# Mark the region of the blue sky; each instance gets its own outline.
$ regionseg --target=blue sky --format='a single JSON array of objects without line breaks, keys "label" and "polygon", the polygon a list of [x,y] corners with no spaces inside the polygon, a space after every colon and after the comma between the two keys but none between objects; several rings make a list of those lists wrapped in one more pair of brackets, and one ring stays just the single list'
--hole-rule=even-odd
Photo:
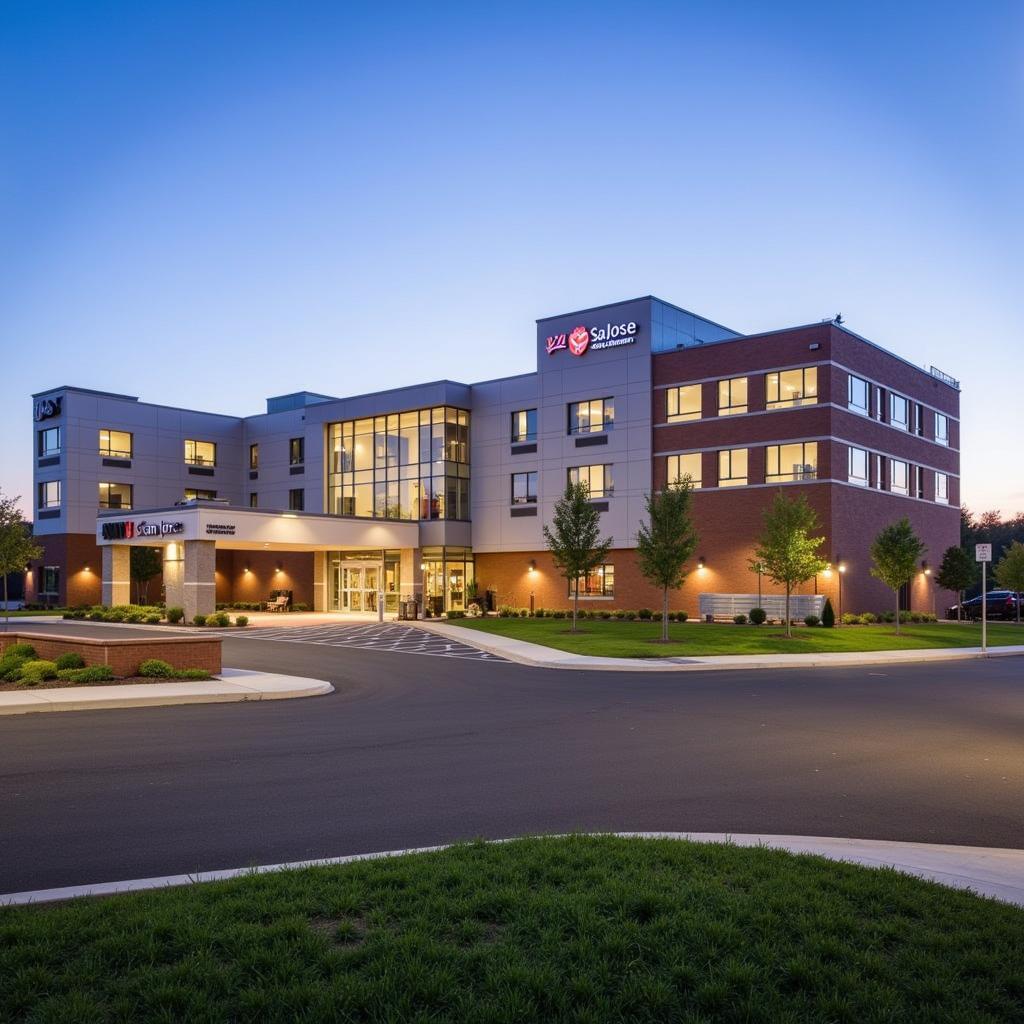
[{"label": "blue sky", "polygon": [[1024,511],[1020,413],[1020,328],[1024,315],[1024,10],[1020,3],[443,5],[36,2],[0,5],[0,392],[5,416],[0,489],[29,495],[32,391],[67,383],[139,395],[146,400],[240,414],[260,412],[265,396],[304,388],[342,395],[443,377],[473,381],[532,369],[534,318],[651,292],[742,331],[762,331],[843,313],[850,328],[920,364],[939,366],[963,381],[963,495],[971,507]]}]

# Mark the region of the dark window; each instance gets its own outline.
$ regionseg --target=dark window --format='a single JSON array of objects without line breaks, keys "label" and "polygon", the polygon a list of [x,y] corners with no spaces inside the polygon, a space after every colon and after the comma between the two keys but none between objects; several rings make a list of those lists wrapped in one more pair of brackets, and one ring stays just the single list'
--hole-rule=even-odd
[{"label": "dark window", "polygon": [[38,456],[47,456],[57,454],[61,451],[61,427],[54,427],[38,431]]},{"label": "dark window", "polygon": [[39,483],[38,488],[38,508],[43,509],[59,508],[61,503],[61,483],[58,479],[54,481],[48,481]]},{"label": "dark window", "polygon": [[41,577],[40,594],[50,597],[55,597],[59,594],[60,578],[60,568],[57,566],[44,566],[41,571]]},{"label": "dark window", "polygon": [[259,443],[255,443],[249,445],[249,468],[256,471],[259,467]]},{"label": "dark window", "polygon": [[537,479],[538,475],[536,471],[517,473],[511,475],[511,501],[512,505],[529,504],[537,503]]},{"label": "dark window", "polygon": [[289,492],[289,509],[293,511],[304,511],[304,489],[291,489]]},{"label": "dark window", "polygon": [[304,464],[304,437],[300,437],[290,439],[289,444],[289,462],[292,466]]},{"label": "dark window", "polygon": [[536,440],[537,434],[537,409],[528,409],[511,412],[511,443],[516,443]]},{"label": "dark window", "polygon": [[249,496],[249,508],[258,508],[258,496],[257,492],[251,492]]}]

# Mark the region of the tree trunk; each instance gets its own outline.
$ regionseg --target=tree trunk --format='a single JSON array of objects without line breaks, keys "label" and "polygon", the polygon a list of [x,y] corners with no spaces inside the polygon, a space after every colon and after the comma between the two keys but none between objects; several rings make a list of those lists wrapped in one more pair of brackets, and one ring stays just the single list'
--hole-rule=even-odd
[{"label": "tree trunk", "polygon": [[663,588],[662,630],[662,639],[665,643],[669,641],[668,618],[668,611],[669,595],[668,587]]},{"label": "tree trunk", "polygon": [[786,625],[786,634],[787,638],[792,638],[791,625],[790,600],[791,590],[791,585],[787,584],[786,591],[785,611]]},{"label": "tree trunk", "polygon": [[896,610],[895,631],[897,636],[900,636],[900,618],[899,595],[899,588],[895,588],[894,592],[896,599]]},{"label": "tree trunk", "polygon": [[3,581],[5,612],[5,633],[9,628],[9,615],[8,592],[8,578],[6,572],[3,577]]},{"label": "tree trunk", "polygon": [[578,578],[574,584],[573,599],[573,615],[571,632],[577,632],[578,600]]},{"label": "tree trunk", "polygon": [[958,594],[957,617],[958,623],[962,623],[962,607],[964,590],[959,590]]}]

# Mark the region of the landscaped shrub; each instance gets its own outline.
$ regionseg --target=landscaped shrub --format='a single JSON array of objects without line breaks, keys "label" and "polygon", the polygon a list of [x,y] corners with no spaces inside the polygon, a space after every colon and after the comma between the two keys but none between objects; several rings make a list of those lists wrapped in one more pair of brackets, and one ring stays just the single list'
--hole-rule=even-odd
[{"label": "landscaped shrub", "polygon": [[152,678],[170,678],[174,676],[175,672],[174,668],[166,661],[159,659],[147,659],[140,664],[138,674],[143,677]]},{"label": "landscaped shrub", "polygon": [[43,659],[26,661],[21,667],[20,684],[31,686],[44,681],[57,678],[57,665],[52,661]]},{"label": "landscaped shrub", "polygon": [[[0,680],[8,682],[14,682],[20,679],[22,668],[31,658],[23,656],[13,656],[6,654],[0,661]],[[36,657],[33,651],[32,658]]]},{"label": "landscaped shrub", "polygon": [[465,612],[460,610],[449,610],[447,613],[447,617],[449,620],[456,619],[461,619],[465,618]]},{"label": "landscaped shrub", "polygon": [[143,621],[145,617],[144,613],[136,611],[126,613],[125,622],[132,623],[139,623]]},{"label": "landscaped shrub", "polygon": [[653,615],[652,609],[642,608],[638,612],[639,619],[644,620],[651,620]]},{"label": "landscaped shrub", "polygon": [[228,627],[231,623],[230,616],[225,612],[221,611],[216,613],[213,617],[213,623],[208,620],[208,624],[214,624],[220,627]]},{"label": "landscaped shrub", "polygon": [[122,610],[117,608],[113,608],[103,614],[104,621],[116,623],[124,622],[127,614]]},{"label": "landscaped shrub", "polygon": [[663,618],[663,613],[660,611],[653,611],[651,617],[653,622],[661,622]]},{"label": "landscaped shrub", "polygon": [[827,596],[824,604],[821,619],[821,625],[825,628],[833,628],[835,625],[835,613],[830,600]]},{"label": "landscaped shrub", "polygon": [[193,616],[193,624],[199,626],[206,626],[207,618],[205,614],[200,613]]},{"label": "landscaped shrub", "polygon": [[291,606],[291,610],[297,612],[306,612],[310,610],[308,603],[301,602]]},{"label": "landscaped shrub", "polygon": [[552,612],[552,617],[556,619],[564,619],[567,614],[564,610],[559,609]]},{"label": "landscaped shrub", "polygon": [[733,622],[738,625],[742,625],[746,624],[747,620],[746,614],[742,613],[737,613],[733,618]]},{"label": "landscaped shrub", "polygon": [[625,613],[625,617],[627,621],[632,621],[636,620],[637,616],[637,612],[633,610],[627,610]]},{"label": "landscaped shrub", "polygon": [[212,678],[210,673],[205,670],[193,668],[189,668],[174,671],[172,678],[180,680],[207,680]]},{"label": "landscaped shrub", "polygon": [[804,617],[804,624],[809,627],[817,627],[820,623],[820,618],[814,614],[809,614]]},{"label": "landscaped shrub", "polygon": [[868,625],[878,622],[878,618],[874,613],[866,612],[859,615],[859,620],[861,624]]},{"label": "landscaped shrub", "polygon": [[34,659],[38,656],[36,650],[30,643],[16,643],[6,648],[3,654],[4,659],[11,658],[30,659]]},{"label": "landscaped shrub", "polygon": [[885,623],[894,623],[896,619],[896,613],[890,610],[887,610],[875,618]]},{"label": "landscaped shrub", "polygon": [[936,623],[938,620],[937,613],[928,612],[926,613],[922,613],[922,621],[926,623]]},{"label": "landscaped shrub", "polygon": [[176,606],[172,606],[167,609],[166,616],[168,623],[173,624],[180,622],[184,617],[184,612],[183,608]]},{"label": "landscaped shrub", "polygon": [[155,625],[160,623],[161,619],[159,614],[154,613],[146,616],[144,620],[146,624]]},{"label": "landscaped shrub", "polygon": [[509,618],[516,614],[515,607],[504,605],[498,609],[498,616],[501,618]]},{"label": "landscaped shrub", "polygon": [[762,608],[752,608],[749,613],[750,622],[755,625],[761,625],[765,623],[767,619],[767,612]]},{"label": "landscaped shrub", "polygon": [[62,619],[66,620],[70,620],[74,618],[74,613],[69,611],[62,614]]},{"label": "landscaped shrub", "polygon": [[861,618],[858,614],[846,612],[842,616],[842,625],[856,625],[861,624]]},{"label": "landscaped shrub", "polygon": [[244,615],[237,615],[235,621],[235,627],[246,627],[249,622],[248,616]]},{"label": "landscaped shrub", "polygon": [[92,621],[104,621],[105,613],[101,610],[95,609],[88,613],[88,619]]},{"label": "landscaped shrub", "polygon": [[676,613],[676,617],[678,622],[686,622],[688,619],[688,614],[685,610],[681,610]]},{"label": "landscaped shrub", "polygon": [[67,652],[62,654],[55,659],[55,664],[58,670],[73,669],[77,669],[85,667],[85,662],[82,656],[76,652]]},{"label": "landscaped shrub", "polygon": [[57,672],[57,676],[59,680],[85,684],[110,681],[115,678],[113,671],[105,664],[85,667],[64,669]]}]

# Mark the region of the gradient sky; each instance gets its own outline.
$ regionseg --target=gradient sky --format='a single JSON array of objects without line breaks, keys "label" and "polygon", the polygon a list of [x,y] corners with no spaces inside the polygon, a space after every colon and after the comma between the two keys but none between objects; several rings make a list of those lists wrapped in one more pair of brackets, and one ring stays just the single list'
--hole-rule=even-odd
[{"label": "gradient sky", "polygon": [[1024,292],[1024,4],[1011,3],[365,5],[330,3],[0,2],[0,391],[4,420],[0,489],[28,496],[32,482],[30,393],[64,383],[134,394],[145,400],[242,415],[261,412],[265,396],[309,388],[340,396],[446,377],[469,382],[534,369],[534,318],[651,292],[746,333],[844,315],[850,328],[920,365],[936,365],[963,381],[963,498],[973,508],[1024,511],[1020,361]]}]

